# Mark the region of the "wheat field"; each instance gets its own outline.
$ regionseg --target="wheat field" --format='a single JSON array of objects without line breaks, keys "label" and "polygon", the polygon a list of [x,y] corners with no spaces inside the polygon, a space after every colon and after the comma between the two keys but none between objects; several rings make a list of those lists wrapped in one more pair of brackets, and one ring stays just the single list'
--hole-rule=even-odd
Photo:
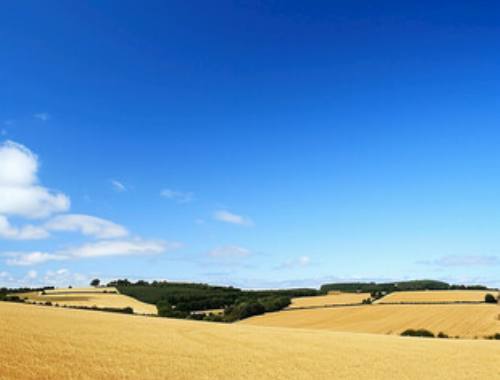
[{"label": "wheat field", "polygon": [[358,379],[362,380],[395,379],[494,379],[500,376],[499,360],[500,346],[496,341],[476,340],[442,340],[308,330],[220,324],[59,308],[2,302],[0,306],[0,378],[4,380],[25,379],[190,379]]},{"label": "wheat field", "polygon": [[372,305],[300,310],[283,311],[261,315],[241,321],[240,324],[262,326],[274,326],[352,332],[387,334],[399,334],[403,331],[410,328],[424,328],[436,333],[443,332],[449,335],[470,338],[487,336],[500,332],[500,307],[496,305],[481,304],[465,305]]},{"label": "wheat field", "polygon": [[41,291],[15,294],[29,302],[34,303],[41,303],[50,302],[54,305],[64,306],[101,307],[120,308],[131,307],[136,314],[157,315],[157,310],[155,305],[147,304],[125,295],[119,294],[116,288],[80,288],[64,289],[46,290],[44,295]]},{"label": "wheat field", "polygon": [[323,306],[332,305],[353,304],[357,304],[370,297],[370,293],[351,293],[331,292],[326,295],[322,296],[300,297],[292,299],[292,303],[288,308],[320,307]]},{"label": "wheat field", "polygon": [[432,291],[413,291],[393,292],[375,302],[376,303],[398,303],[409,302],[416,303],[420,302],[424,303],[455,302],[483,302],[486,294],[490,293],[496,296],[498,292],[496,291],[470,290],[436,290]]}]

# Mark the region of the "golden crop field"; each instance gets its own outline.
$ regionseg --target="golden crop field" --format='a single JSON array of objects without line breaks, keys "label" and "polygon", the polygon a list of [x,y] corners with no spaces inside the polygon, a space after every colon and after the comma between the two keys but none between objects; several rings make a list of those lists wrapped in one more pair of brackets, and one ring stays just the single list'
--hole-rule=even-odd
[{"label": "golden crop field", "polygon": [[486,294],[490,293],[496,296],[498,292],[494,291],[472,290],[435,290],[433,291],[413,291],[393,292],[375,302],[376,303],[381,303],[416,302],[414,303],[423,302],[427,303],[436,302],[436,303],[443,302],[472,302],[470,301],[480,302],[484,301]]},{"label": "golden crop field", "polygon": [[239,324],[263,326],[273,326],[314,329],[337,331],[385,334],[399,334],[409,328],[423,328],[436,333],[443,332],[451,336],[456,336],[472,338],[477,337],[482,337],[500,332],[500,306],[488,304],[458,305],[374,305],[283,311],[261,315],[241,321]]},{"label": "golden crop field", "polygon": [[119,294],[116,288],[78,288],[74,289],[64,289],[46,290],[44,295],[42,292],[34,292],[15,294],[27,300],[27,302],[40,303],[50,302],[54,305],[65,306],[101,307],[121,308],[130,307],[138,314],[157,314],[157,310],[155,305],[147,304],[125,295]]},{"label": "golden crop field", "polygon": [[0,378],[4,380],[25,379],[190,379],[357,379],[361,380],[394,379],[496,379],[500,377],[498,362],[500,347],[499,342],[483,340],[454,340],[415,338],[308,330],[221,324],[78,310],[0,302]]},{"label": "golden crop field", "polygon": [[331,305],[354,304],[360,303],[364,300],[371,297],[369,293],[352,293],[330,292],[329,294],[322,296],[300,297],[292,299],[292,302],[289,308],[317,307]]}]

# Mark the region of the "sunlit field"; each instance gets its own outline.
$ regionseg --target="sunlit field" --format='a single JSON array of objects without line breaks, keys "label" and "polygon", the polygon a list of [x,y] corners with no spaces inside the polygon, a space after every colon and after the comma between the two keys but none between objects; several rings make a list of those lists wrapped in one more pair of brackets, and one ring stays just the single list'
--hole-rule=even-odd
[{"label": "sunlit field", "polygon": [[54,306],[96,307],[101,308],[120,308],[131,307],[136,314],[157,314],[157,310],[155,305],[147,304],[125,295],[119,294],[116,288],[110,287],[106,288],[80,288],[47,290],[43,293],[38,291],[34,292],[15,294],[29,302],[34,303],[44,303],[49,302]]},{"label": "sunlit field", "polygon": [[454,337],[481,338],[500,332],[500,306],[491,304],[458,305],[374,305],[283,311],[265,314],[241,321],[240,324],[249,325],[316,329],[337,331],[385,334],[399,334],[407,329],[416,329],[423,328],[431,331],[436,334],[442,332]]},{"label": "sunlit field", "polygon": [[293,298],[292,303],[289,308],[319,307],[324,306],[333,305],[352,304],[356,304],[361,303],[363,300],[371,298],[369,293],[344,293],[331,291],[328,295],[323,296],[303,297]]},{"label": "sunlit field", "polygon": [[416,303],[420,302],[424,303],[455,302],[483,302],[486,294],[490,293],[496,296],[498,292],[494,291],[472,290],[435,290],[433,291],[411,291],[395,292],[391,293],[375,302],[378,303],[397,303],[401,302]]},{"label": "sunlit field", "polygon": [[0,378],[5,380],[18,379],[235,379],[465,379],[494,379],[500,376],[499,358],[500,346],[497,342],[484,340],[444,340],[292,329],[220,324],[57,308],[13,303],[0,303],[0,334],[3,340],[0,349]]}]

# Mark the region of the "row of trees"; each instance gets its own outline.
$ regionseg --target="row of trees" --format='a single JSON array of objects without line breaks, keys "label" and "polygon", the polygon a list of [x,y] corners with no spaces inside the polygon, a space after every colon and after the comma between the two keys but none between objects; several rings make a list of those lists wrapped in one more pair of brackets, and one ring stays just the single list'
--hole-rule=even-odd
[{"label": "row of trees", "polygon": [[323,284],[320,289],[324,294],[330,291],[357,292],[368,292],[374,295],[384,294],[399,291],[437,290],[487,290],[487,286],[477,285],[452,285],[445,282],[432,280],[415,280],[413,281],[391,282],[386,283],[364,282],[342,283]]}]

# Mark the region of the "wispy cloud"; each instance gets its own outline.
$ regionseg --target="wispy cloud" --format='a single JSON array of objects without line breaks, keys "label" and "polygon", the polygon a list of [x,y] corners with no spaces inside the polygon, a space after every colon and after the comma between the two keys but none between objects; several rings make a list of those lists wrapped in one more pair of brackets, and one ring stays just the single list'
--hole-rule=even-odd
[{"label": "wispy cloud", "polygon": [[217,247],[208,253],[208,257],[226,259],[243,258],[249,256],[251,253],[251,251],[245,248],[237,246],[231,245],[223,246]]},{"label": "wispy cloud", "polygon": [[79,232],[87,236],[92,236],[101,239],[107,239],[123,237],[128,235],[128,231],[122,226],[107,220],[88,215],[80,214],[67,214],[56,216],[45,223],[45,228],[50,231],[68,231]]},{"label": "wispy cloud", "polygon": [[7,257],[6,264],[12,266],[29,266],[41,264],[51,261],[59,261],[64,260],[124,256],[141,256],[159,254],[174,250],[180,248],[183,244],[176,242],[171,242],[136,239],[131,239],[127,240],[109,240],[87,243],[79,246],[58,251],[53,253],[47,252],[8,252],[2,255]]},{"label": "wispy cloud", "polygon": [[127,187],[121,182],[115,179],[111,179],[110,182],[113,188],[116,192],[125,192],[127,191]]},{"label": "wispy cloud", "polygon": [[7,253],[3,256],[10,257],[6,260],[6,264],[10,266],[30,266],[34,265],[41,264],[51,261],[56,261],[65,260],[69,258],[63,255],[47,253],[45,252],[10,252],[12,253]]},{"label": "wispy cloud", "polygon": [[311,260],[309,256],[300,256],[300,257],[288,260],[279,265],[276,269],[288,269],[305,267],[311,264]]},{"label": "wispy cloud", "polygon": [[219,210],[215,212],[214,211],[213,218],[216,220],[222,222],[239,225],[244,226],[253,226],[254,224],[252,220],[247,217],[243,216],[230,212],[226,210]]},{"label": "wispy cloud", "polygon": [[45,112],[40,112],[42,113],[36,113],[32,116],[35,118],[40,120],[44,122],[48,121],[51,117],[49,113]]},{"label": "wispy cloud", "polygon": [[173,200],[179,203],[189,203],[193,201],[194,199],[194,193],[192,192],[188,192],[178,191],[170,189],[163,189],[160,193],[161,196],[167,199]]},{"label": "wispy cloud", "polygon": [[480,255],[447,255],[434,260],[425,260],[416,262],[419,264],[429,265],[441,267],[451,267],[484,266],[493,266],[500,265],[500,257],[496,256]]}]

